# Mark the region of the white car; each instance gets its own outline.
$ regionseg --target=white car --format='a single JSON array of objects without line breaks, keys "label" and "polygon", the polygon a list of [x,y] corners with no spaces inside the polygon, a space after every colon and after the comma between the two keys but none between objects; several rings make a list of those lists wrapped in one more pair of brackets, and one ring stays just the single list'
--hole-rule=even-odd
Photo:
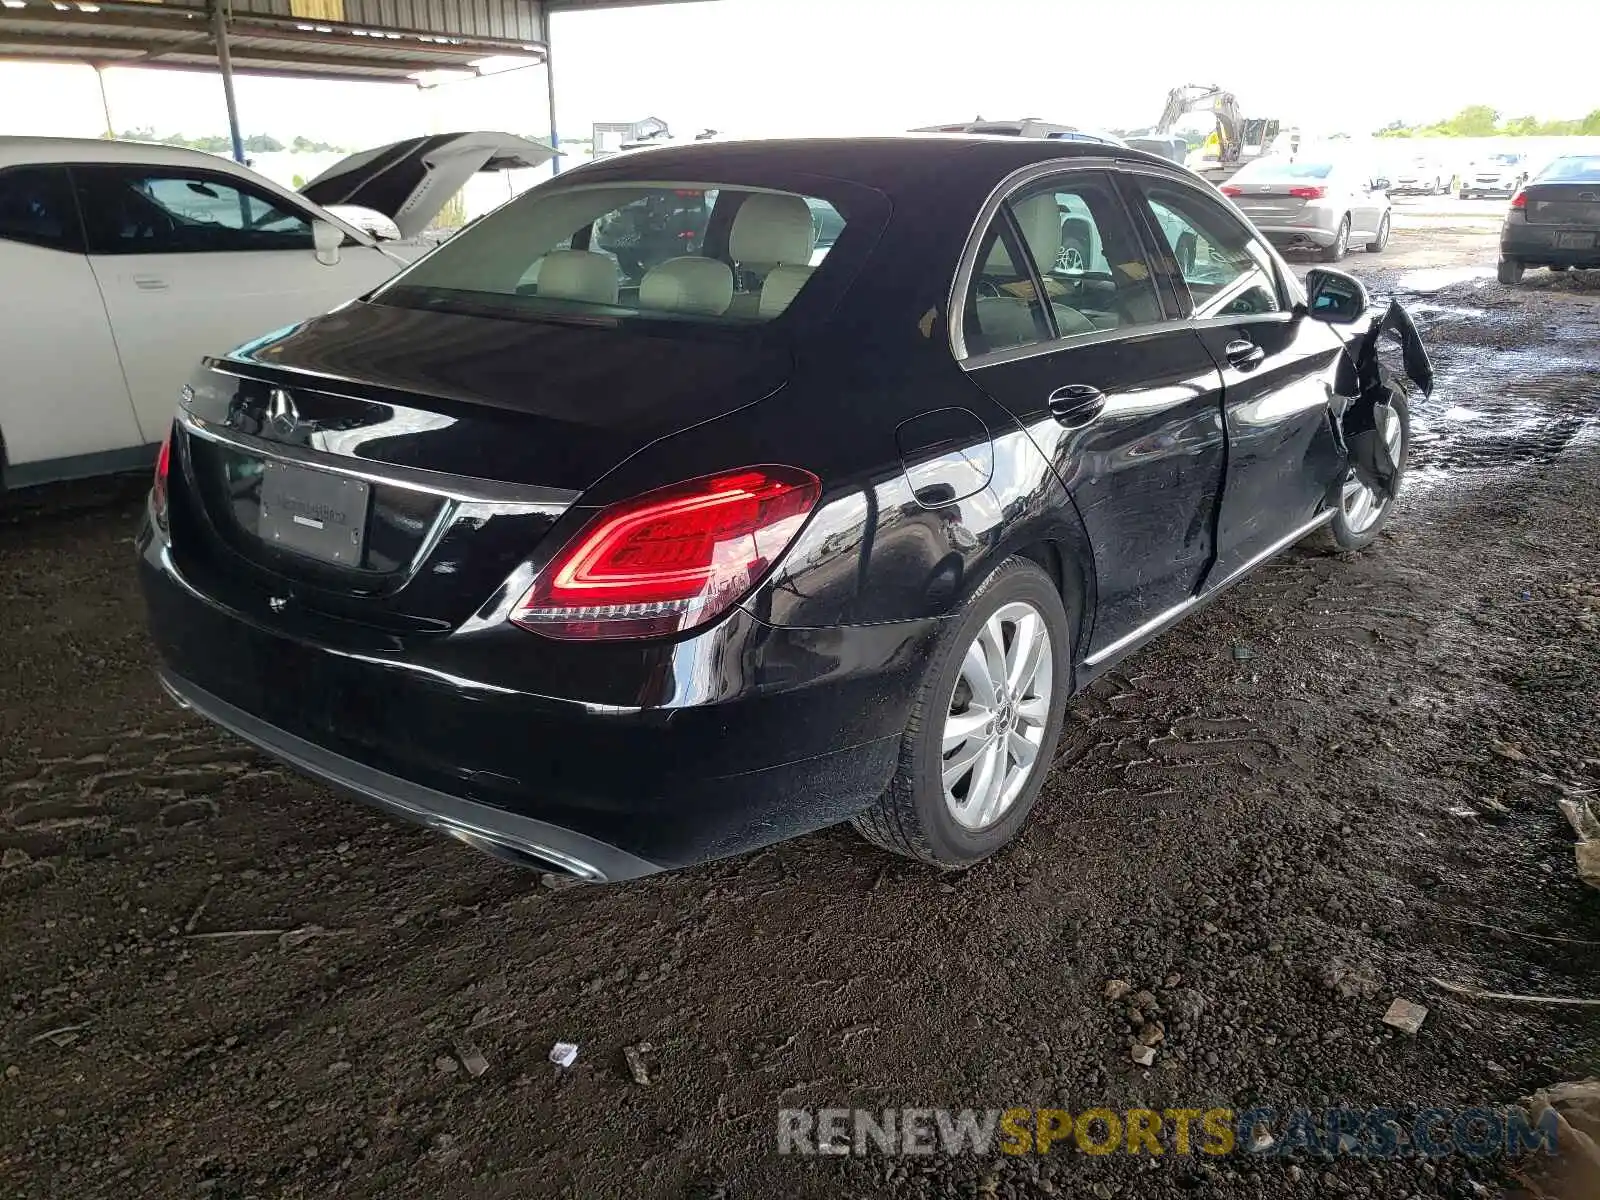
[{"label": "white car", "polygon": [[1525,155],[1514,153],[1497,153],[1473,163],[1462,177],[1460,196],[1464,199],[1491,196],[1512,196],[1528,179],[1530,171]]},{"label": "white car", "polygon": [[1452,190],[1453,174],[1438,161],[1422,156],[1401,164],[1395,168],[1390,189],[1391,195],[1446,195]]},{"label": "white car", "polygon": [[444,205],[477,170],[537,166],[552,157],[549,146],[509,135],[471,133],[412,139],[349,157],[295,193],[220,157],[181,148],[100,140],[0,137],[0,361],[5,365],[5,386],[0,388],[0,484],[11,488],[136,468],[151,461],[170,424],[179,389],[199,360],[346,302],[384,281],[428,249],[420,235]]}]

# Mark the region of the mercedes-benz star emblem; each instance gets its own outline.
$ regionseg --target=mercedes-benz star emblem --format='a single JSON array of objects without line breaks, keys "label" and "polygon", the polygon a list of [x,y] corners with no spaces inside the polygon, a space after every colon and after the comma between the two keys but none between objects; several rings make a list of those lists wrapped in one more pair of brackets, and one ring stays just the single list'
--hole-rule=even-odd
[{"label": "mercedes-benz star emblem", "polygon": [[280,435],[287,436],[294,432],[299,423],[299,415],[292,397],[283,389],[275,387],[270,394],[266,414],[267,423]]}]

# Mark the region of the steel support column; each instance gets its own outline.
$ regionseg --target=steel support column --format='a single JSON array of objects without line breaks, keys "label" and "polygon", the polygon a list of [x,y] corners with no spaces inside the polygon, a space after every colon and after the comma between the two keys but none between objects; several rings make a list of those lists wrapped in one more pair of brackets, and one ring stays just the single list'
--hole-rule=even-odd
[{"label": "steel support column", "polygon": [[228,41],[228,17],[225,0],[212,0],[213,39],[223,87],[234,159],[242,165],[246,162],[235,95],[231,60]]},{"label": "steel support column", "polygon": [[551,13],[548,4],[541,5],[541,29],[543,36],[546,74],[547,80],[547,103],[549,115],[549,142],[556,153],[551,160],[552,178],[561,171],[561,161],[556,114],[556,91],[553,67]]}]

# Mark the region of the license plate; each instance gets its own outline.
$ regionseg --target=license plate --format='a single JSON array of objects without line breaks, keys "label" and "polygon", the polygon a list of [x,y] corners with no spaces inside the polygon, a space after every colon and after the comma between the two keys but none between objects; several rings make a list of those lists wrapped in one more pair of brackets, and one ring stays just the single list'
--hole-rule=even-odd
[{"label": "license plate", "polygon": [[259,536],[268,544],[325,562],[348,566],[360,566],[371,486],[364,480],[268,460],[263,462],[258,529]]},{"label": "license plate", "polygon": [[1557,236],[1557,247],[1563,249],[1592,249],[1595,244],[1595,235],[1591,233],[1562,233]]}]

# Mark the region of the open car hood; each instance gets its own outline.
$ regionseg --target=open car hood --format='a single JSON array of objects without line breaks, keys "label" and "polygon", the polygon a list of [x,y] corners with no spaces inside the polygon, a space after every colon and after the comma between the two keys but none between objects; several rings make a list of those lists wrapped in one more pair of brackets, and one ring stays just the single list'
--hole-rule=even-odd
[{"label": "open car hood", "polygon": [[403,238],[414,238],[422,232],[473,174],[478,172],[538,167],[551,160],[558,153],[544,142],[505,133],[463,132],[414,138],[349,155],[302,187],[301,194],[323,207],[352,206],[373,210],[391,218]]}]

